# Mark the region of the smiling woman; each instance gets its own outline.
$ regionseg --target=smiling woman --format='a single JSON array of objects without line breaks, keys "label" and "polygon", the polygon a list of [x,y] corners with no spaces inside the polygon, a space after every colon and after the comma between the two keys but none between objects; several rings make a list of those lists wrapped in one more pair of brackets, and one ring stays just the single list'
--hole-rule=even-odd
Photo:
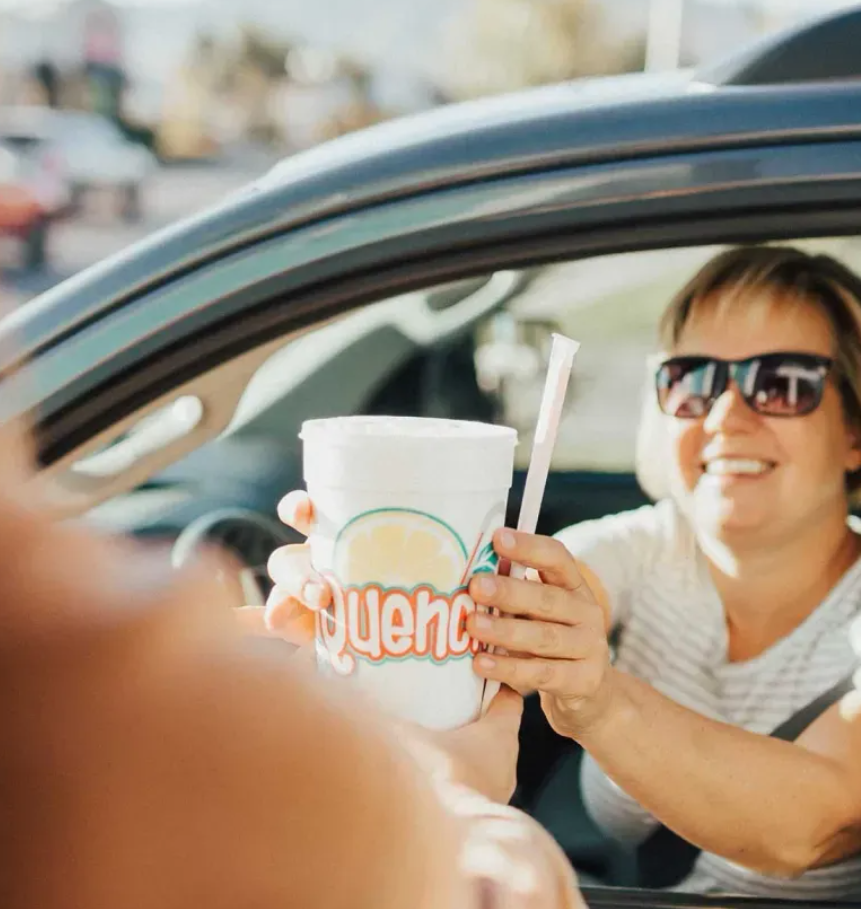
[{"label": "smiling woman", "polygon": [[[861,600],[861,541],[846,522],[851,496],[858,487],[861,449],[858,365],[861,361],[861,288],[857,278],[832,259],[784,247],[732,249],[709,262],[674,299],[663,318],[663,344],[669,356],[657,364],[650,420],[657,431],[665,498],[654,506],[575,526],[559,535],[622,636],[613,667],[600,646],[568,656],[584,679],[589,664],[600,671],[586,682],[559,670],[543,686],[542,704],[556,730],[580,742],[588,753],[582,772],[585,802],[602,829],[654,857],[656,838],[671,829],[689,844],[688,862],[675,864],[675,879],[658,879],[688,891],[730,891],[762,896],[848,898],[861,895],[861,778],[851,756],[861,745],[858,728],[841,719],[835,701],[854,664],[847,631]],[[591,607],[569,575],[568,593],[553,624],[581,626]],[[568,554],[537,551],[531,556],[546,582],[558,587]],[[828,696],[791,737],[776,730],[824,693]],[[520,600],[515,613],[535,615],[521,592],[499,590],[492,605]],[[527,660],[495,667],[493,677],[529,673]],[[514,651],[527,651],[513,636],[475,634]]]}]

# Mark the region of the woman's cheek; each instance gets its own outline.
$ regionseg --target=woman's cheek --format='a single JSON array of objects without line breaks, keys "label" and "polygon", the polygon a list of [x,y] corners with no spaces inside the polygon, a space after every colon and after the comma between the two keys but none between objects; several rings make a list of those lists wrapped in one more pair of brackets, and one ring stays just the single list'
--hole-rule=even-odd
[{"label": "woman's cheek", "polygon": [[672,488],[692,493],[700,479],[702,451],[702,432],[699,427],[698,423],[678,420],[669,420],[667,426],[669,441],[668,448],[669,462],[666,467],[670,473],[670,479]]}]

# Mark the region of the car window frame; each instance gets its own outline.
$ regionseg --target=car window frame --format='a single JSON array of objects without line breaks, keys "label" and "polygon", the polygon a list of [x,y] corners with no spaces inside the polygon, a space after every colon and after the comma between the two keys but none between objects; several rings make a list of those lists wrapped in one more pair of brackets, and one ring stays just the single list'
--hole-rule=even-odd
[{"label": "car window frame", "polygon": [[[165,392],[165,382],[179,383],[264,341],[386,297],[499,269],[523,267],[602,254],[687,245],[857,233],[861,227],[861,141],[851,141],[819,147],[771,146],[553,171],[482,183],[392,202],[286,233],[177,276],[75,330],[33,355],[22,365],[18,412],[38,411],[37,434],[44,457],[51,461],[123,410]],[[647,180],[649,171],[666,174],[671,167],[699,168],[701,182],[674,196]],[[127,340],[114,351],[109,340],[125,331]],[[376,225],[373,244],[367,240],[368,227]],[[76,379],[74,363],[88,364]],[[787,203],[786,183],[793,183],[791,203]],[[157,333],[172,325],[172,337]],[[806,183],[798,177],[806,161]],[[128,329],[137,319],[138,334]]]}]

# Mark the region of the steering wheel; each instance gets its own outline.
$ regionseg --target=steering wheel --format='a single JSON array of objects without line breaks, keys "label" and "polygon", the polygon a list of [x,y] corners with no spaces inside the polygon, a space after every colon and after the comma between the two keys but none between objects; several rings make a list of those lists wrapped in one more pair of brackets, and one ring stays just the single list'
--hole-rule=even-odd
[{"label": "steering wheel", "polygon": [[293,541],[289,530],[274,519],[254,511],[238,508],[225,508],[208,512],[197,518],[185,527],[174,542],[171,552],[171,563],[176,568],[183,567],[204,549],[215,546],[229,553],[237,560],[239,567],[235,573],[225,572],[220,578],[235,596],[237,606],[263,606],[272,586],[266,568],[269,557],[274,550]]}]

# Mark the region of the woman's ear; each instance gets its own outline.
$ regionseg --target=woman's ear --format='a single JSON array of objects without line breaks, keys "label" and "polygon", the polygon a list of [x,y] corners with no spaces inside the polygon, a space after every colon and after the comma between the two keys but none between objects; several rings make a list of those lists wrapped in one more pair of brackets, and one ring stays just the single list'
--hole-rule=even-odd
[{"label": "woman's ear", "polygon": [[849,447],[847,451],[845,462],[845,469],[847,473],[852,474],[861,470],[861,427],[850,427],[848,429],[848,437]]}]

